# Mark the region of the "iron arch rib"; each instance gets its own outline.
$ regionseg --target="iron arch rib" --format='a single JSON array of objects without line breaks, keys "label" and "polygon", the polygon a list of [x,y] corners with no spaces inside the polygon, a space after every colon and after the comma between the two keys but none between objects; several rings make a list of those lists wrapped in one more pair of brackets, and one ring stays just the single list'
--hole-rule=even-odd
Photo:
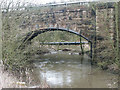
[{"label": "iron arch rib", "polygon": [[73,31],[75,30],[71,30],[64,28],[58,28],[50,27],[48,28],[44,28],[37,30],[29,32],[23,40],[23,44],[24,43],[28,41],[30,41],[40,34],[43,33],[50,31],[58,31],[56,30],[61,31],[65,31],[71,33],[72,33],[81,37],[88,41],[90,44],[91,50],[90,48],[91,55],[90,56],[92,59],[92,41],[88,39],[88,38],[83,35],[80,34],[80,33]]},{"label": "iron arch rib", "polygon": [[75,30],[70,30],[69,28],[69,30],[65,28],[58,28],[50,27],[48,28],[44,28],[34,31],[31,32],[27,34],[27,35],[23,41],[23,42],[30,41],[37,36],[42,33],[44,33],[50,31],[65,31],[71,33],[72,33],[79,36],[83,38],[89,42],[92,43],[91,40],[90,40],[86,37],[77,32],[73,31]]}]

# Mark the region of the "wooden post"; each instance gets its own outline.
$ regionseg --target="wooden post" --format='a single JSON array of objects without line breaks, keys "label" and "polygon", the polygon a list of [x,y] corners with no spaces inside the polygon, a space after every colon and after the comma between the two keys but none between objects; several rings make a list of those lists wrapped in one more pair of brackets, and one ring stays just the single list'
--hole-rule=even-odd
[{"label": "wooden post", "polygon": [[[82,40],[81,36],[80,38],[80,45],[82,53],[83,55],[84,53],[83,47],[81,42]],[[81,30],[80,33],[81,35]]]},{"label": "wooden post", "polygon": [[93,53],[92,48],[92,43],[90,43],[90,54],[91,60],[93,58],[92,53]]}]

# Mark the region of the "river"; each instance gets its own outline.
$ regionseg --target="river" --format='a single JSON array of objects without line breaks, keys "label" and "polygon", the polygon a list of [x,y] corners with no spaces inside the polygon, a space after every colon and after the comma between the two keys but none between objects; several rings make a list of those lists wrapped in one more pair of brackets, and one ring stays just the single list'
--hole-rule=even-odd
[{"label": "river", "polygon": [[34,77],[38,78],[41,81],[45,80],[48,85],[52,88],[116,88],[117,86],[117,75],[115,75],[111,73],[101,70],[98,68],[94,66],[91,66],[90,61],[90,59],[86,54],[82,56],[77,53],[73,53],[69,51],[70,52],[57,51],[56,53],[55,51],[44,55],[41,55],[37,56],[36,60],[35,60],[34,64],[36,68],[34,70]]}]

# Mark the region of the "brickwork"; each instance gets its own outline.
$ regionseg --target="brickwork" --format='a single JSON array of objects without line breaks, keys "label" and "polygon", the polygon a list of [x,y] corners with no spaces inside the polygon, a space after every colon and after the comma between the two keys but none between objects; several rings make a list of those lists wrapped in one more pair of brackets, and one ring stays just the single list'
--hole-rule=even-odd
[{"label": "brickwork", "polygon": [[[91,13],[91,9],[87,6],[75,5],[77,6],[69,5],[66,7],[52,7],[47,10],[47,11],[45,10],[39,13],[40,14],[34,14],[36,13],[31,14],[30,18],[29,20],[31,24],[30,24],[29,28],[32,28],[29,30],[33,30],[46,27],[59,27],[68,28],[76,31],[79,32],[81,31],[83,35],[89,38],[90,40],[91,36],[91,31],[95,30],[95,27],[93,21],[95,18],[95,16],[92,16]],[[24,25],[25,24],[21,25],[24,26]]]}]

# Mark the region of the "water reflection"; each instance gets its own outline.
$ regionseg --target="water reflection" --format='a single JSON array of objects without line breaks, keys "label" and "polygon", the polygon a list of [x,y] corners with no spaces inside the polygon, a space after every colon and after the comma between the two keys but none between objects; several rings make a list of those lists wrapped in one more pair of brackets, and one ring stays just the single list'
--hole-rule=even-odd
[{"label": "water reflection", "polygon": [[46,81],[50,86],[51,87],[59,88],[60,87],[64,88],[68,87],[77,88],[105,88],[109,87],[109,85],[110,83],[112,88],[118,86],[115,84],[111,84],[113,81],[112,79],[114,78],[115,80],[114,82],[117,82],[117,76],[100,70],[93,67],[91,67],[91,65],[89,61],[89,59],[87,55],[82,56],[78,55],[70,55],[66,53],[61,52],[59,53],[49,54],[44,56],[40,56],[40,61],[35,63],[35,64],[39,69],[39,78],[42,80],[46,80]]}]

